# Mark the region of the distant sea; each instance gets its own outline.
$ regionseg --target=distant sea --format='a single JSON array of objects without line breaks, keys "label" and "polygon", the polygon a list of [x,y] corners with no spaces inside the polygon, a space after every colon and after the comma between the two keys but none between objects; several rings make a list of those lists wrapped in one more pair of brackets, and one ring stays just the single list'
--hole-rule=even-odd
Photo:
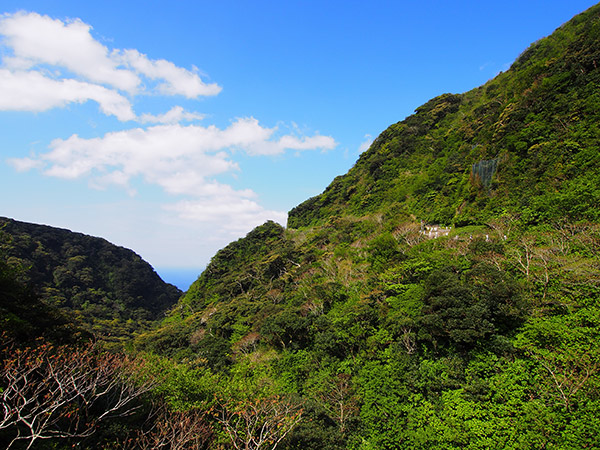
[{"label": "distant sea", "polygon": [[156,271],[162,279],[166,282],[174,285],[185,292],[189,287],[198,277],[205,268],[155,268]]}]

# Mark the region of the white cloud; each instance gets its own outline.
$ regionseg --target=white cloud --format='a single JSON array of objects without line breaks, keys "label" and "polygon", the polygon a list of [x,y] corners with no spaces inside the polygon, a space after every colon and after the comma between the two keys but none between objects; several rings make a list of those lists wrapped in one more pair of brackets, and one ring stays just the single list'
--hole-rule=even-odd
[{"label": "white cloud", "polygon": [[256,194],[249,189],[241,190],[234,190],[231,186],[215,182],[208,182],[196,191],[195,197],[163,206],[166,211],[174,212],[179,217],[185,220],[203,223],[210,226],[211,239],[220,240],[224,239],[229,240],[239,238],[253,228],[269,220],[273,220],[283,225],[287,224],[287,212],[264,209],[256,200]]},{"label": "white cloud", "polygon": [[0,110],[25,111],[39,112],[58,107],[63,107],[70,103],[81,103],[91,100],[96,101],[105,114],[114,116],[123,121],[135,119],[135,115],[128,100],[117,92],[99,85],[87,83],[71,79],[56,80],[47,77],[37,72],[12,72],[6,69],[0,69]]},{"label": "white cloud", "polygon": [[295,150],[316,150],[314,149],[329,150],[335,148],[337,143],[332,137],[317,135],[310,137],[304,137],[300,138],[293,135],[285,135],[277,139],[272,139],[278,128],[267,128],[261,127],[256,119],[252,118],[236,119],[231,128],[231,142],[229,145],[243,149],[247,153],[251,155],[274,155],[283,153],[286,149]]},{"label": "white cloud", "polygon": [[[153,61],[136,50],[109,49],[91,36],[91,26],[78,19],[63,21],[35,13],[20,12],[0,15],[0,55],[3,55],[0,79],[0,110],[42,111],[52,108],[63,107],[70,103],[91,100],[98,102],[103,113],[113,115],[122,121],[135,119],[130,100],[122,94],[157,93],[164,95],[182,95],[189,99],[218,94],[222,88],[218,84],[206,84],[196,72],[185,69],[163,59]],[[201,118],[200,114],[184,112],[182,108],[176,107],[165,114],[156,116],[143,114],[140,121],[144,123],[174,123],[178,120],[189,121]]]},{"label": "white cloud", "polygon": [[175,212],[182,218],[201,222],[205,222],[219,225],[214,232],[226,234],[233,237],[237,237],[268,220],[273,220],[285,226],[287,218],[287,212],[267,210],[253,200],[246,198],[244,194],[232,190],[227,186],[222,186],[226,188],[218,195],[199,199],[185,200],[164,207],[167,210]]},{"label": "white cloud", "polygon": [[51,152],[39,156],[47,165],[46,174],[63,178],[75,178],[121,170],[129,179],[140,175],[145,177],[147,181],[161,185],[168,191],[179,193],[177,188],[172,189],[168,181],[172,177],[181,177],[182,173],[193,171],[194,176],[203,178],[231,170],[237,167],[223,152],[217,152],[221,145],[219,137],[221,131],[213,127],[170,125],[158,125],[146,129],[138,128],[108,133],[102,138],[85,139],[75,135],[65,140],[57,139],[50,144]]},{"label": "white cloud", "polygon": [[132,92],[137,88],[141,81],[136,74],[129,70],[117,67],[117,63],[110,57],[108,49],[93,38],[90,33],[91,26],[78,19],[67,22],[34,13],[19,12],[13,15],[5,14],[0,21],[0,32],[4,37],[4,44],[13,50],[14,55],[10,58],[4,58],[4,62],[9,68],[28,69],[39,64],[47,64],[67,69],[72,72],[83,77],[89,81],[109,85],[123,91]]},{"label": "white cloud", "polygon": [[67,139],[56,139],[51,143],[49,152],[33,157],[10,160],[13,166],[22,170],[37,168],[44,171],[46,175],[68,179],[89,177],[91,186],[98,188],[114,185],[122,187],[132,194],[131,181],[140,176],[145,182],[159,186],[168,193],[186,198],[169,206],[169,210],[177,213],[183,218],[205,222],[220,223],[219,227],[235,236],[269,219],[285,222],[285,212],[265,210],[256,200],[256,194],[250,189],[234,190],[231,186],[217,182],[215,176],[240,169],[230,156],[236,151],[244,151],[251,155],[281,153],[287,149],[296,150],[328,149],[335,145],[335,141],[330,137],[320,135],[305,137],[287,135],[275,137],[277,129],[262,127],[255,118],[238,119],[225,129],[209,126],[171,124],[153,126],[146,129],[139,128],[109,133],[100,138],[86,139],[74,135]]},{"label": "white cloud", "polygon": [[37,160],[27,157],[23,158],[11,158],[6,161],[18,171],[21,172],[30,170],[35,168],[39,169],[43,168],[43,161]]},{"label": "white cloud", "polygon": [[123,172],[119,170],[115,170],[104,175],[99,176],[90,180],[89,184],[91,188],[99,190],[103,190],[107,187],[111,185],[115,185],[120,187],[126,190],[128,194],[132,197],[136,195],[137,191],[129,185],[130,176]]},{"label": "white cloud", "polygon": [[280,149],[309,150],[319,148],[326,150],[334,149],[337,144],[332,137],[317,135],[316,136],[299,138],[295,136],[286,135],[281,138],[278,143]]},{"label": "white cloud", "polygon": [[195,121],[204,119],[205,115],[198,113],[185,111],[181,106],[175,106],[166,113],[158,115],[146,114],[141,115],[138,121],[141,123],[149,123],[172,124]]},{"label": "white cloud", "polygon": [[225,129],[210,126],[170,124],[153,126],[146,129],[138,128],[108,133],[102,138],[85,139],[75,135],[67,139],[56,139],[50,144],[51,151],[39,156],[38,160],[45,163],[45,174],[63,178],[94,177],[99,176],[106,180],[111,180],[105,174],[118,171],[122,174],[118,178],[120,186],[135,176],[143,176],[147,182],[159,185],[169,193],[193,195],[206,187],[206,178],[238,169],[237,164],[231,160],[227,150],[242,150],[252,155],[281,153],[287,149],[303,150],[332,148],[336,143],[330,136],[316,136],[300,138],[288,135],[273,139],[276,129],[263,127],[253,118],[238,119]]},{"label": "white cloud", "polygon": [[136,50],[123,50],[119,57],[126,65],[132,68],[139,73],[153,80],[164,80],[158,87],[160,92],[167,95],[182,95],[188,98],[196,98],[199,96],[209,96],[216,95],[221,91],[221,87],[216,84],[205,84],[196,73],[181,68],[170,62],[165,60],[149,60],[146,55],[140,53]]}]

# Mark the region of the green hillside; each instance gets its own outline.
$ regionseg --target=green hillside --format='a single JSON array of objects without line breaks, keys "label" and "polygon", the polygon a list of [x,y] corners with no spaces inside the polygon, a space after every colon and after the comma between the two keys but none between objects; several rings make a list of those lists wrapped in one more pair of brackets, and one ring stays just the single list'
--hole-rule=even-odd
[{"label": "green hillside", "polygon": [[600,352],[599,255],[600,247],[600,90],[600,9],[597,5],[528,48],[506,72],[466,94],[442,94],[417,109],[414,115],[385,129],[347,174],[336,178],[324,193],[306,201],[289,212],[288,230],[269,222],[219,252],[159,328],[137,340],[138,348],[158,353],[193,368],[199,380],[212,380],[210,388],[184,398],[188,405],[214,395],[234,397],[243,403],[287,394],[304,408],[304,419],[285,439],[283,449],[598,448],[600,423]]},{"label": "green hillside", "polygon": [[[505,73],[464,94],[442,94],[418,108],[414,114],[384,130],[347,174],[336,178],[323,193],[306,201],[289,212],[287,228],[269,221],[219,251],[189,290],[174,305],[175,288],[153,283],[156,275],[135,255],[89,237],[6,221],[6,263],[0,266],[0,279],[14,298],[26,296],[25,283],[35,287],[46,303],[75,313],[94,330],[130,332],[130,348],[146,360],[137,383],[155,379],[146,405],[164,401],[170,418],[135,416],[130,422],[114,424],[90,438],[49,439],[47,448],[137,448],[335,450],[600,449],[600,67],[600,4],[578,16],[526,50]],[[20,424],[0,430],[0,442],[26,429]],[[171,306],[166,317],[140,334],[140,324],[147,324]],[[183,431],[192,430],[193,439],[184,444],[169,438],[190,436]],[[10,268],[25,267],[20,280]],[[119,439],[136,431],[137,441]],[[74,415],[69,408],[59,427]]]},{"label": "green hillside", "polygon": [[81,324],[88,331],[109,340],[129,337],[135,331],[148,326],[151,321],[162,318],[167,310],[175,304],[181,293],[176,287],[163,282],[150,265],[130,250],[116,246],[103,239],[52,227],[16,221],[0,217],[0,259],[18,274],[17,279],[47,306],[60,311]]},{"label": "green hillside", "polygon": [[288,225],[297,228],[318,224],[335,215],[361,216],[377,212],[391,219],[403,214],[414,216],[419,220],[450,225],[481,224],[505,212],[523,215],[523,220],[532,223],[568,218],[572,220],[598,220],[600,197],[598,141],[599,137],[600,95],[597,88],[600,77],[596,66],[600,56],[597,11],[596,6],[558,29],[554,34],[533,44],[516,61],[509,70],[480,87],[461,95],[446,94],[436,97],[417,109],[415,114],[391,126],[380,135],[346,175],[336,178],[323,194],[310,199],[290,211]]}]

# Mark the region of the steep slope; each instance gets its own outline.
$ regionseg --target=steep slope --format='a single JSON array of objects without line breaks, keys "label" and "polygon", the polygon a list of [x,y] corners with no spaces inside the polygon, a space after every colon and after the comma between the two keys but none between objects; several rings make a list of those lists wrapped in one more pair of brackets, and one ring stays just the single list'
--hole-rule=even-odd
[{"label": "steep slope", "polygon": [[150,321],[159,319],[177,300],[182,293],[175,287],[163,282],[150,265],[130,250],[116,246],[103,239],[48,226],[21,222],[0,217],[0,235],[2,239],[2,251],[0,255],[5,263],[20,270],[19,279],[48,305],[55,307],[77,319],[90,331],[103,336],[126,336]]},{"label": "steep slope", "polygon": [[[336,178],[323,194],[312,198],[290,211],[288,225],[293,228],[317,224],[334,215],[361,215],[378,212],[393,216],[399,213],[411,214],[427,222],[450,224],[482,223],[504,211],[526,215],[529,222],[554,219],[566,215],[573,219],[598,219],[600,159],[597,149],[599,136],[600,94],[597,88],[600,76],[597,66],[600,62],[598,8],[594,7],[563,26],[550,36],[535,43],[521,55],[508,71],[476,89],[461,95],[445,94],[433,99],[417,109],[415,114],[391,126],[378,137],[347,175]],[[486,176],[482,171],[486,166],[489,170]]]},{"label": "steep slope", "polygon": [[[599,440],[600,420],[600,257],[600,89],[600,6],[596,6],[559,28],[554,34],[533,44],[507,71],[479,88],[460,95],[444,94],[424,104],[411,116],[385,130],[346,175],[336,178],[324,192],[289,211],[288,230],[268,222],[217,253],[206,269],[159,328],[138,338],[137,346],[186,362],[199,371],[201,379],[220,380],[209,388],[202,384],[204,397],[235,394],[251,404],[262,396],[291,394],[304,405],[306,419],[281,446],[290,449],[594,448]],[[190,388],[185,401],[194,406],[200,397]]]},{"label": "steep slope", "polygon": [[[499,230],[565,221],[598,220],[600,212],[600,125],[600,70],[596,69],[596,57],[600,57],[600,10],[597,6],[576,17],[549,37],[538,41],[522,54],[509,70],[483,86],[461,95],[443,94],[418,108],[415,114],[385,130],[346,175],[337,177],[323,193],[306,201],[289,212],[287,233],[280,230],[267,237],[262,234],[275,228],[275,224],[266,224],[218,253],[205,271],[180,302],[179,311],[197,311],[218,300],[233,298],[280,279],[302,278],[306,271],[300,264],[302,257],[320,266],[335,252],[340,255],[361,251],[370,256],[352,269],[335,264],[331,271],[346,270],[349,278],[363,279],[368,270],[385,268],[381,261],[393,262],[400,242],[412,239],[418,241],[426,237],[423,223],[463,226],[487,225]],[[263,271],[278,263],[278,272],[266,277]],[[261,238],[267,252],[254,250]]]}]

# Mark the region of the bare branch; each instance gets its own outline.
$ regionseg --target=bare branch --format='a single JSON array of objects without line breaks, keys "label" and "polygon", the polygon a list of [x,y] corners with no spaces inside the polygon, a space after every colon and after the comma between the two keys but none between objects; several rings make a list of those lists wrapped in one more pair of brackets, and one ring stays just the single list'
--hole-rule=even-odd
[{"label": "bare branch", "polygon": [[291,401],[277,396],[271,398],[246,401],[235,403],[231,401],[221,404],[216,413],[216,418],[226,432],[233,447],[237,449],[251,450],[268,449],[274,450],[285,437],[301,420],[302,410],[299,405]]},{"label": "bare branch", "polygon": [[36,441],[42,439],[77,437],[87,437],[94,433],[98,423],[112,417],[122,417],[133,413],[137,408],[135,400],[152,388],[156,382],[150,379],[141,380],[139,375],[145,363],[142,359],[133,359],[123,355],[102,352],[96,344],[90,344],[81,348],[62,346],[56,347],[45,343],[33,348],[5,350],[0,366],[0,378],[2,406],[0,421],[0,429],[12,430],[15,434],[8,448],[12,447],[17,441],[27,441],[27,448],[32,448]]}]

